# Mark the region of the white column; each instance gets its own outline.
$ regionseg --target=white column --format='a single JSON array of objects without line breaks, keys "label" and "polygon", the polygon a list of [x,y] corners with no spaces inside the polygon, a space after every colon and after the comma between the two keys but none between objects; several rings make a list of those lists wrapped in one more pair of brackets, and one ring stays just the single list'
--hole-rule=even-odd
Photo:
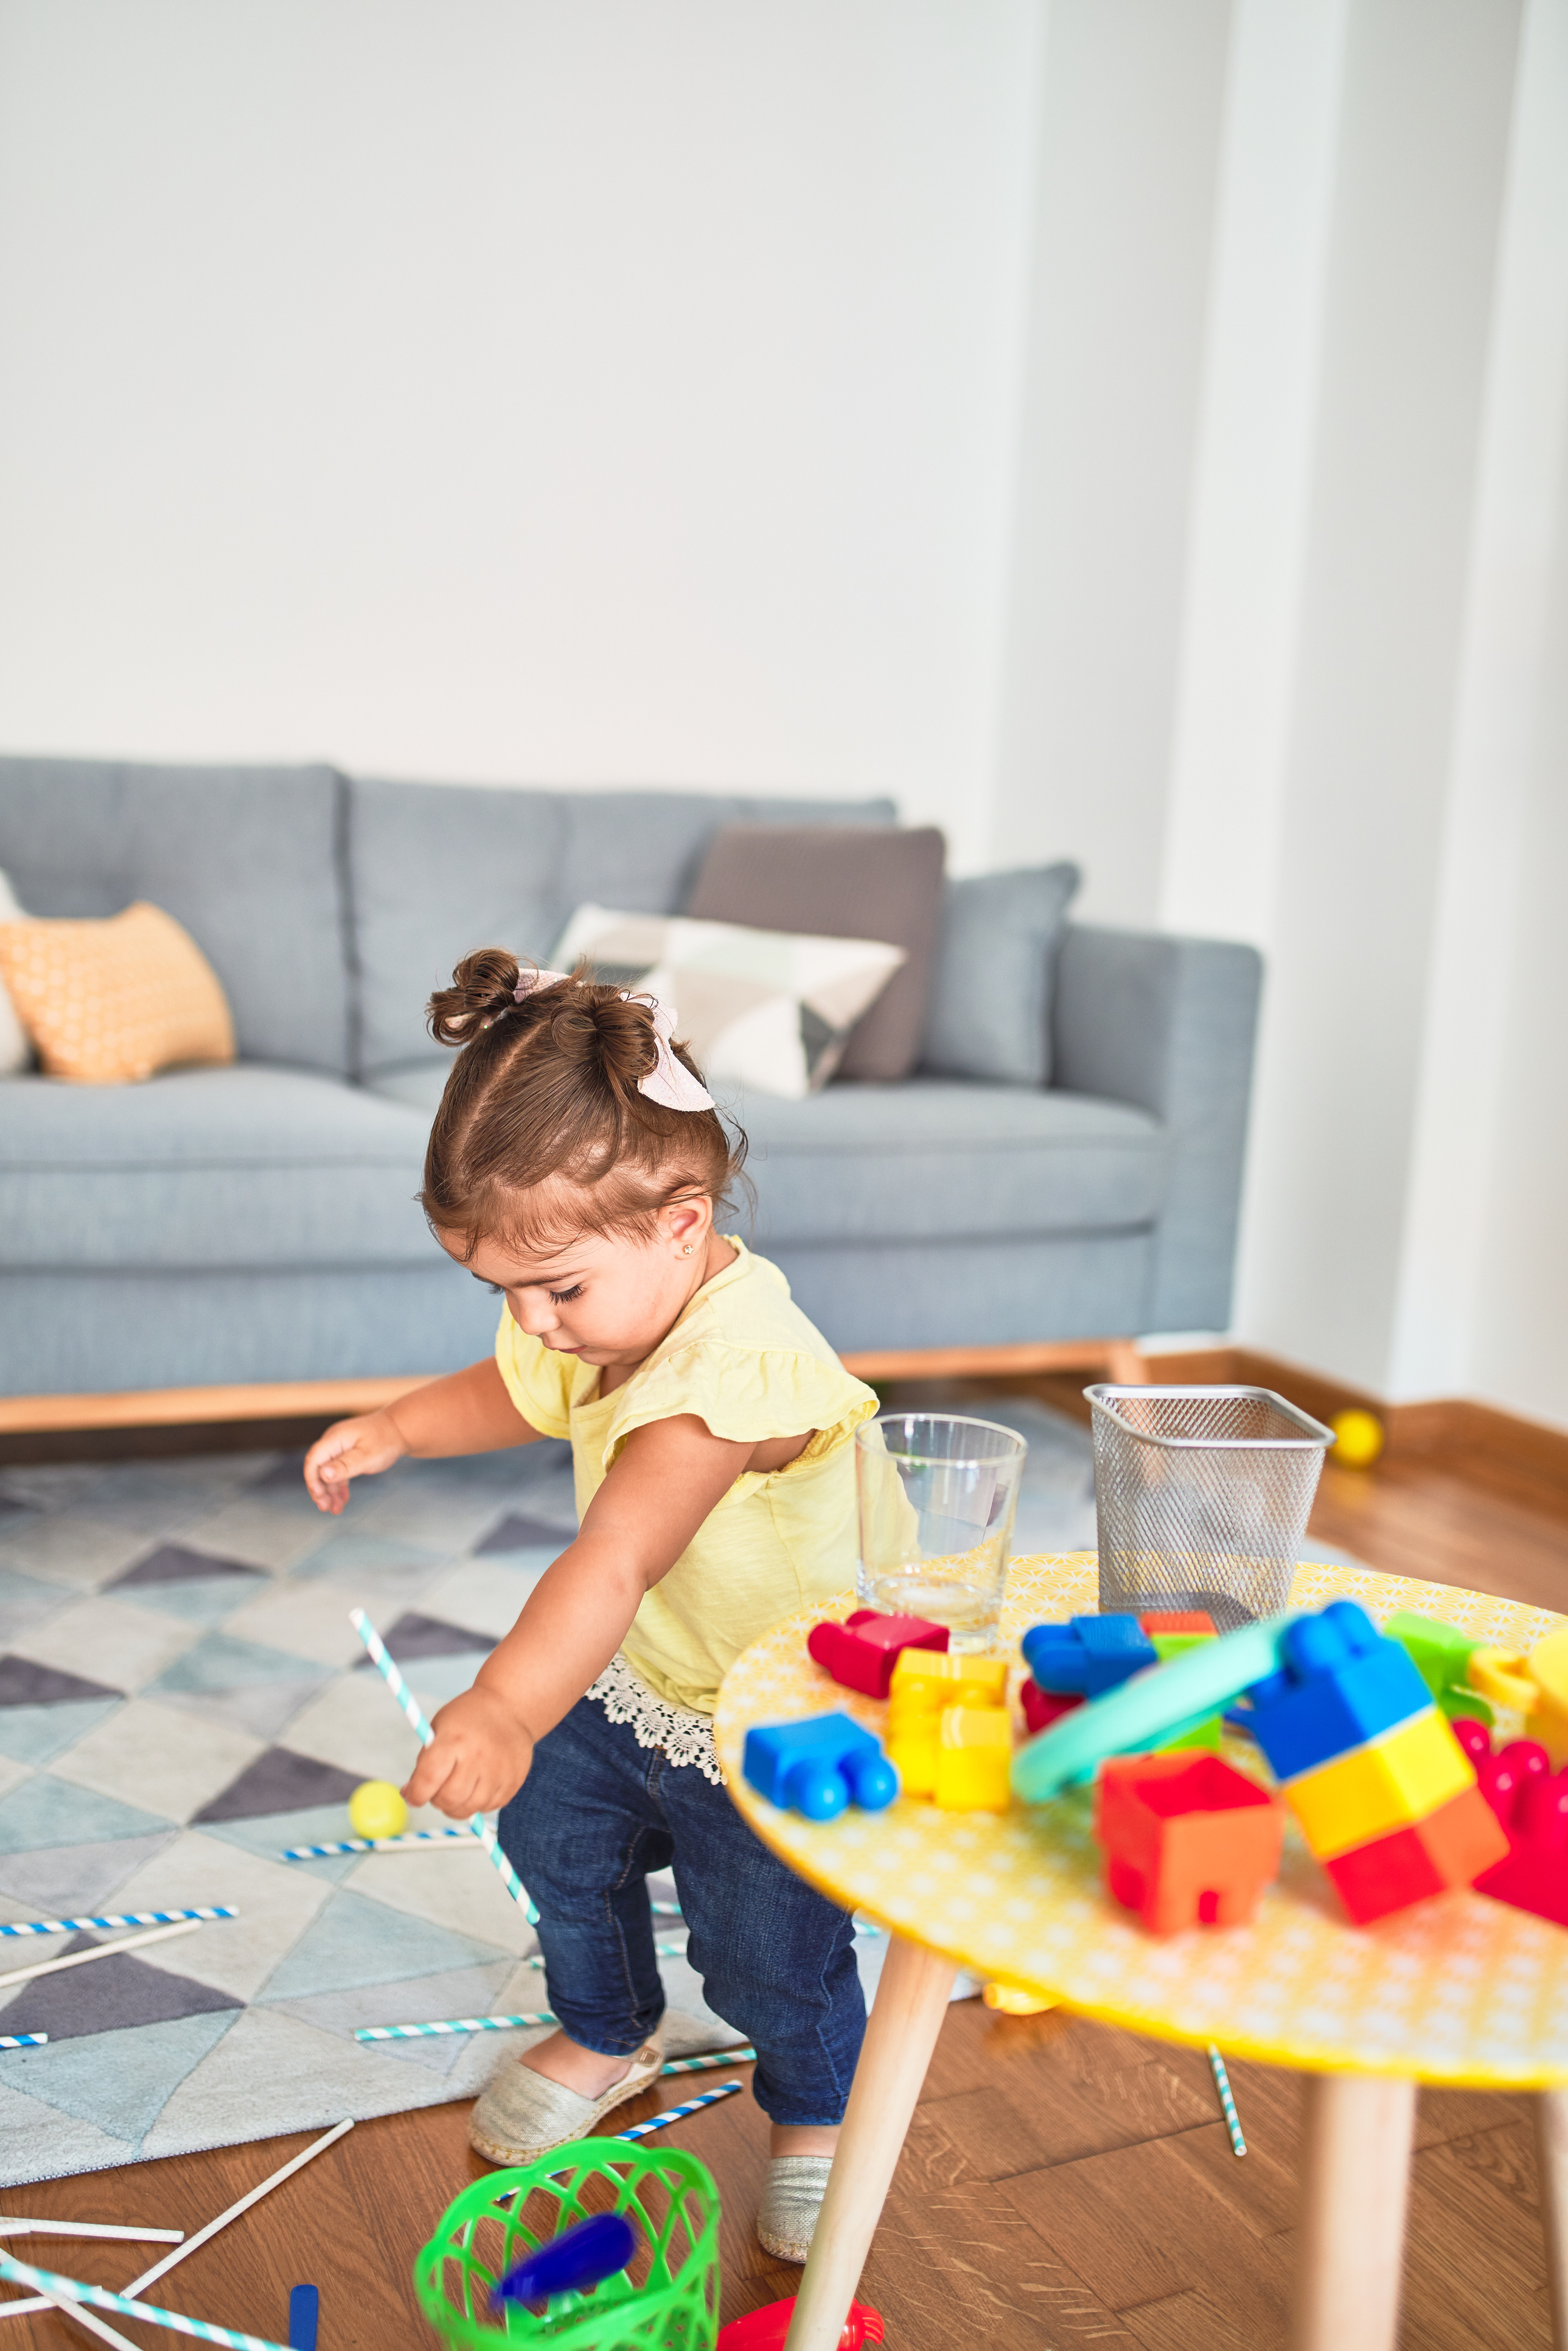
[{"label": "white column", "polygon": [[1347,0],[1239,0],[1234,23],[1223,146],[1159,912],[1162,927],[1270,945],[1299,618]]},{"label": "white column", "polygon": [[[1530,843],[1548,848],[1531,791],[1542,751],[1543,698],[1564,650],[1550,641],[1554,566],[1564,542],[1564,431],[1568,419],[1568,0],[1529,0],[1522,36],[1490,352],[1454,735],[1426,993],[1425,1023],[1388,1385],[1394,1398],[1471,1392],[1520,1374],[1521,1350],[1552,1356],[1518,1381],[1523,1409],[1568,1411],[1560,1336],[1568,1298],[1568,1253],[1557,1239],[1568,1177],[1561,1140],[1552,1166],[1535,1111],[1538,1101],[1550,1118],[1568,1080],[1561,996],[1548,1003],[1530,977],[1537,948],[1564,929],[1559,865],[1550,911],[1522,883]],[[1511,1219],[1531,1234],[1531,1277],[1511,1284]],[[1500,1321],[1511,1326],[1505,1349],[1488,1350],[1484,1334]],[[1540,780],[1555,798],[1562,775]],[[1559,987],[1568,967],[1556,957]]]},{"label": "white column", "polygon": [[1471,541],[1500,218],[1509,152],[1518,19],[1508,0],[1353,0],[1347,32],[1293,708],[1279,835],[1279,872],[1240,1270],[1238,1329],[1245,1339],[1385,1392],[1391,1374],[1447,800],[1456,734],[1455,671],[1466,636]]},{"label": "white column", "polygon": [[1081,912],[1109,920],[1151,923],[1156,914],[1187,524],[1230,18],[1228,0],[1049,0],[1033,263],[1000,716],[993,862],[1006,866],[1068,854],[1086,869]]}]

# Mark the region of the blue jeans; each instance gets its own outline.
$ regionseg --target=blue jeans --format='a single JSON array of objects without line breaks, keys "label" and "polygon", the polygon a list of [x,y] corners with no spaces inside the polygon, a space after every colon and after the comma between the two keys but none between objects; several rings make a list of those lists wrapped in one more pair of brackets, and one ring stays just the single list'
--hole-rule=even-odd
[{"label": "blue jeans", "polygon": [[644,1875],[672,1866],[689,1932],[687,1953],[712,2008],[748,2039],[758,2051],[754,2087],[758,2105],[780,2126],[833,2126],[841,2120],[866,2022],[849,1915],[798,1878],[758,1841],[727,1797],[691,1764],[674,1769],[659,1750],[638,1747],[632,1725],[612,1723],[599,1703],[584,1698],[537,1747],[528,1778],[499,1818],[499,1840],[536,1904],[552,2011],[573,2041],[605,2056],[632,2054],[655,2029],[664,2008]]}]

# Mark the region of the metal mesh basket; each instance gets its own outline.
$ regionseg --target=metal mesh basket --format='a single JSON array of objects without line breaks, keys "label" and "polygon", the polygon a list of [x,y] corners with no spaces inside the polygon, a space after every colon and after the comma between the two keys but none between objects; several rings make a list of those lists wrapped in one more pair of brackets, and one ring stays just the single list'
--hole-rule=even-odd
[{"label": "metal mesh basket", "polygon": [[1194,1387],[1101,1384],[1085,1391],[1092,1406],[1099,1553],[1099,1604],[1103,1612],[1151,1608],[1207,1609],[1221,1631],[1286,1608],[1296,1559],[1332,1432],[1272,1392],[1251,1386]]}]

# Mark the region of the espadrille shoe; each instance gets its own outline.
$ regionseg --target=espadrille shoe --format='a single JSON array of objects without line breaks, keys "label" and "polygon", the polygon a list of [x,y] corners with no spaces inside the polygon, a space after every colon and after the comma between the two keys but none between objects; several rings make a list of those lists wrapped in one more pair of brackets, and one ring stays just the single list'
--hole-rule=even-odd
[{"label": "espadrille shoe", "polygon": [[502,2065],[473,2108],[468,2131],[469,2145],[491,2164],[509,2168],[521,2167],[592,2132],[602,2116],[640,2093],[658,2077],[664,2056],[658,2043],[650,2041],[633,2056],[629,2072],[596,2100],[591,2100],[514,2059]]},{"label": "espadrille shoe", "polygon": [[758,2222],[758,2238],[764,2250],[779,2259],[794,2263],[806,2262],[831,2167],[831,2158],[818,2156],[779,2157],[771,2159]]}]

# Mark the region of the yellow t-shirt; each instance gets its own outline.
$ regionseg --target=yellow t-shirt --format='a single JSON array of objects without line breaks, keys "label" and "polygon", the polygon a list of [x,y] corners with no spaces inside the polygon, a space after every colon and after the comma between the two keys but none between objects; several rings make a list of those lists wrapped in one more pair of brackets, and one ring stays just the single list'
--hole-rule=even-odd
[{"label": "yellow t-shirt", "polygon": [[800,1456],[779,1471],[740,1475],[667,1574],[643,1597],[622,1650],[639,1680],[664,1702],[712,1715],[724,1673],[742,1649],[786,1614],[853,1583],[856,1551],[852,1438],[856,1427],[879,1409],[874,1392],[847,1373],[816,1329],[792,1302],[779,1270],[729,1236],[736,1259],[699,1290],[666,1337],[624,1384],[601,1399],[598,1368],[549,1350],[503,1312],[495,1353],[508,1392],[521,1416],[543,1435],[571,1439],[578,1511],[584,1512],[631,1431],[676,1415],[695,1414],[720,1438],[757,1442],[815,1431]]}]

